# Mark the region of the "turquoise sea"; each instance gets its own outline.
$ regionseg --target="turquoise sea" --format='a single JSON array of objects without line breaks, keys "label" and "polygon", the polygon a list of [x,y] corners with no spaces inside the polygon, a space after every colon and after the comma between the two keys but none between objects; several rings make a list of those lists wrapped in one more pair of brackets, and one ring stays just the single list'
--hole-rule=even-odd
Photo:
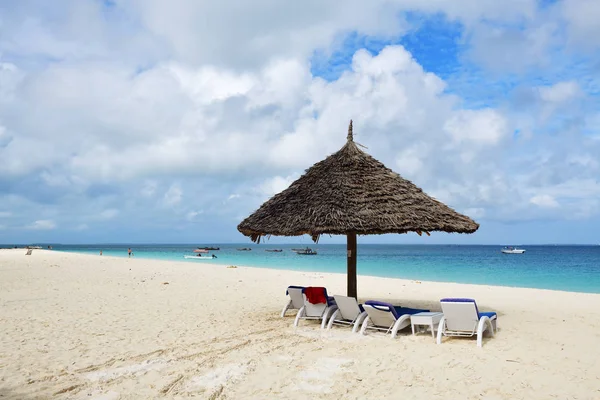
[{"label": "turquoise sea", "polygon": [[[393,245],[359,244],[357,270],[359,275],[365,275],[434,281],[468,283],[536,288],[595,293],[600,293],[600,246],[523,246],[527,253],[519,255],[501,254],[501,246],[476,245]],[[200,244],[199,246],[221,247],[219,251],[212,251],[218,258],[211,261],[199,261],[184,259],[184,255],[192,255],[197,245],[174,244],[164,245],[153,244],[141,245],[53,245],[53,250],[83,253],[98,254],[101,249],[104,255],[127,257],[127,248],[131,247],[135,258],[167,260],[195,263],[200,267],[206,263],[292,270],[334,272],[344,273],[346,269],[346,245],[330,244],[311,245],[319,254],[311,256],[298,255],[290,249],[306,247],[306,245],[259,244]],[[265,249],[283,249],[279,253],[266,252]],[[252,251],[237,251],[244,247],[250,247]]]}]

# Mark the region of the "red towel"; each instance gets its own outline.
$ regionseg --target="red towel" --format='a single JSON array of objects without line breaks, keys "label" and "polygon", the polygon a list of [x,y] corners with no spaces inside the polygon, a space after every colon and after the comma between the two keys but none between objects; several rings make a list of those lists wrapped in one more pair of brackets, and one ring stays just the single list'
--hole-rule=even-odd
[{"label": "red towel", "polygon": [[309,303],[314,304],[327,303],[326,290],[324,287],[306,287],[304,293],[306,296]]}]

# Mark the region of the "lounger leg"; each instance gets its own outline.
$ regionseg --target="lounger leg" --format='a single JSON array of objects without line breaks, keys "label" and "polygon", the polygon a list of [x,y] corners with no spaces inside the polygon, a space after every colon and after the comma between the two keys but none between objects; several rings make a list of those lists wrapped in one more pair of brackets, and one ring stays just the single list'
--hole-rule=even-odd
[{"label": "lounger leg", "polygon": [[445,317],[442,317],[438,326],[437,340],[437,344],[441,344],[442,338],[443,333],[444,335],[445,325]]},{"label": "lounger leg", "polygon": [[333,314],[329,320],[329,322],[327,326],[327,330],[331,330],[333,324],[336,318],[338,313],[339,313],[339,310],[336,310]]},{"label": "lounger leg", "polygon": [[405,321],[410,319],[410,315],[402,315],[394,324],[392,329],[391,336],[392,339],[395,338],[399,329],[400,325],[404,323]]},{"label": "lounger leg", "polygon": [[287,311],[292,305],[292,300],[288,300],[290,301],[285,305],[281,314],[282,319],[285,315]]},{"label": "lounger leg", "polygon": [[326,309],[322,319],[321,328],[322,329],[324,329],[326,326],[329,319],[329,317],[333,312],[337,311],[338,307],[334,305],[334,306],[329,307]]},{"label": "lounger leg", "polygon": [[365,335],[365,333],[368,327],[370,320],[369,316],[367,316],[364,321],[362,325],[360,333],[361,335]]},{"label": "lounger leg", "polygon": [[359,328],[367,316],[368,315],[366,311],[359,314],[359,315],[356,320],[353,327],[352,333],[354,333],[358,332]]},{"label": "lounger leg", "polygon": [[482,347],[482,341],[483,333],[489,328],[492,333],[491,333],[493,337],[493,330],[491,322],[487,316],[483,316],[479,321],[477,332],[477,345],[478,347]]},{"label": "lounger leg", "polygon": [[294,323],[294,327],[297,327],[299,322],[300,318],[304,316],[304,312],[305,308],[304,306],[300,308],[296,316]]}]

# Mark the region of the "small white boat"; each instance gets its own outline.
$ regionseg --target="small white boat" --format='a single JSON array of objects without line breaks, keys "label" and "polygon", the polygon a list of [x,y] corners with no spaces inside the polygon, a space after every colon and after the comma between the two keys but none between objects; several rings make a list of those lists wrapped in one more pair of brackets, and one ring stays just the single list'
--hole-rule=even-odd
[{"label": "small white boat", "polygon": [[216,259],[216,257],[204,256],[199,256],[187,255],[182,256],[187,259],[201,260],[203,261],[208,260],[212,260]]},{"label": "small white boat", "polygon": [[502,253],[507,254],[521,254],[525,253],[526,250],[517,248],[512,246],[507,246],[509,247],[504,247],[501,251]]},{"label": "small white boat", "polygon": [[311,249],[307,247],[308,248],[302,249],[293,249],[294,252],[299,255],[316,255],[317,253],[316,251]]}]

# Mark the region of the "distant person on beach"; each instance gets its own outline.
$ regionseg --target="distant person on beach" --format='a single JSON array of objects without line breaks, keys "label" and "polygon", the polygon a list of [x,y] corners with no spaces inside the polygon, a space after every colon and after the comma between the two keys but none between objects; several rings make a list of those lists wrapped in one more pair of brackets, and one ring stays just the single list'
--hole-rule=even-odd
[{"label": "distant person on beach", "polygon": [[131,248],[128,248],[128,253],[129,259],[132,255],[133,257],[133,254]]},{"label": "distant person on beach", "polygon": [[99,255],[102,256],[102,252],[103,254],[102,250],[100,250]]}]

